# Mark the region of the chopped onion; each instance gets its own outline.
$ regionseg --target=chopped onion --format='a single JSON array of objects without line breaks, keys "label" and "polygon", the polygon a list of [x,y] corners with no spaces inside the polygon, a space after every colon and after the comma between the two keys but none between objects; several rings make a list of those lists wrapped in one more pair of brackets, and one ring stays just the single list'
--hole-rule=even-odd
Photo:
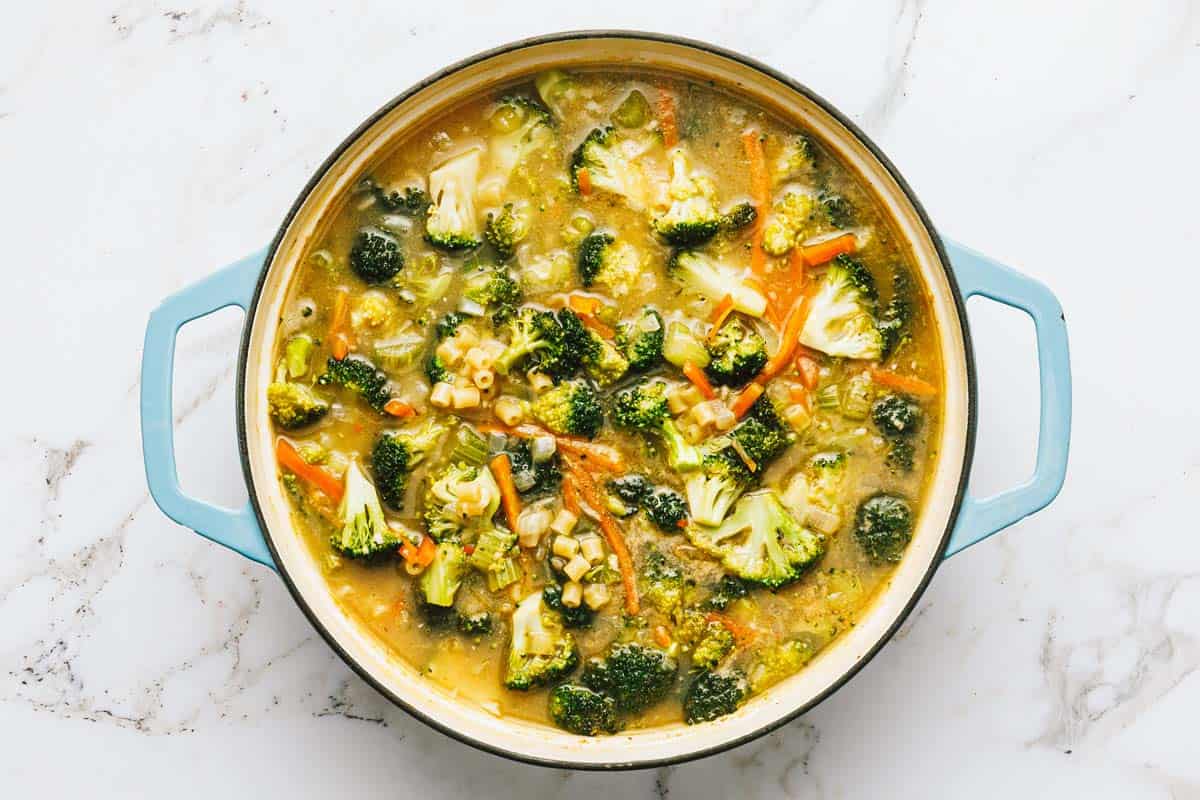
[{"label": "chopped onion", "polygon": [[470,316],[481,317],[485,316],[486,312],[486,308],[478,302],[471,300],[467,298],[463,298],[460,302],[459,307],[459,311]]}]

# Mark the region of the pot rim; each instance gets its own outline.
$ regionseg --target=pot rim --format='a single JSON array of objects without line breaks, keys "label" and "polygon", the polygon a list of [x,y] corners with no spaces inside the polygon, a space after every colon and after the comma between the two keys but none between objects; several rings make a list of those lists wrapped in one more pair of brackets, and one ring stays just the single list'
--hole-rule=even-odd
[{"label": "pot rim", "polygon": [[936,553],[944,553],[961,510],[973,461],[977,426],[977,378],[965,304],[940,236],[913,190],[887,156],[856,124],[816,92],[782,72],[743,54],[703,41],[662,33],[619,29],[579,29],[529,37],[475,53],[425,77],[378,108],[343,139],[313,173],[286,214],[265,254],[262,270],[249,301],[238,354],[236,404],[238,448],[250,503],[276,568],[298,607],[324,640],[357,675],[396,706],[433,729],[475,749],[521,763],[568,770],[613,771],[649,769],[685,763],[725,752],[771,733],[814,708],[853,679],[893,637],[914,610],[944,558],[935,556],[894,621],[867,651],[826,688],[798,707],[741,736],[689,752],[640,762],[581,762],[536,756],[499,747],[470,736],[419,710],[387,687],[346,650],[318,618],[280,557],[259,501],[251,465],[245,419],[247,369],[253,323],[271,265],[288,230],[306,200],[346,150],[380,120],[412,96],[456,72],[502,54],[546,44],[592,39],[631,39],[682,46],[725,58],[772,78],[820,107],[866,148],[897,185],[928,234],[950,288],[963,344],[964,369],[966,380],[966,419],[962,465],[949,514]]}]

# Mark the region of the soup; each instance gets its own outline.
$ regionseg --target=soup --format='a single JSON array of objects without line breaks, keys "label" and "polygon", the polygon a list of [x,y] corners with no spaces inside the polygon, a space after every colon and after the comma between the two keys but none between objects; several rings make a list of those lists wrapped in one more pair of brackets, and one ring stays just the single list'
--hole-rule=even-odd
[{"label": "soup", "polygon": [[868,610],[908,545],[936,453],[942,370],[926,290],[917,281],[906,246],[859,178],[810,134],[716,86],[690,83],[664,73],[550,72],[447,111],[406,134],[333,209],[288,290],[268,398],[282,485],[291,499],[295,527],[321,565],[330,591],[347,614],[435,683],[489,710],[592,736],[669,723],[714,721],[802,669]]}]

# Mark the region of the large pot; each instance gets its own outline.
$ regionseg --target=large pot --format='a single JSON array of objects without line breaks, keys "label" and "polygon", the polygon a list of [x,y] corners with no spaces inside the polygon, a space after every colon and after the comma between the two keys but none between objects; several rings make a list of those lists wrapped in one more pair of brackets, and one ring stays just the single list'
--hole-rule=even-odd
[{"label": "large pot", "polygon": [[[576,32],[526,40],[475,56],[432,76],[395,98],[355,130],[315,173],[283,221],[271,245],[165,300],[151,315],[144,345],[141,394],[144,461],[151,494],[168,517],[277,571],[314,627],[357,673],[400,707],[442,732],[487,751],[528,762],[572,768],[633,768],[673,763],[718,752],[767,733],[809,709],[843,685],[881,648],[911,611],[942,560],[1050,503],[1061,487],[1067,464],[1071,403],[1066,326],[1057,300],[1044,286],[967,249],[941,239],[907,184],[887,159],[848,119],[805,87],[766,66],[711,45],[664,36],[629,32]],[[537,724],[499,717],[448,694],[384,648],[337,608],[314,561],[294,531],[276,473],[266,401],[277,322],[288,282],[330,203],[353,185],[398,133],[454,102],[548,67],[593,65],[666,70],[732,87],[786,117],[799,119],[866,179],[909,242],[915,264],[929,290],[945,368],[944,419],[932,481],[912,544],[886,589],[860,622],[825,650],[806,670],[750,701],[736,713],[713,723],[637,730],[606,738],[586,739]],[[246,310],[237,381],[237,428],[250,503],[239,511],[219,508],[184,495],[177,481],[172,438],[171,389],[175,335],[182,324],[232,304]],[[1037,326],[1041,412],[1036,470],[1021,486],[982,500],[965,493],[976,431],[976,379],[964,300],[978,294],[1025,311]]]}]

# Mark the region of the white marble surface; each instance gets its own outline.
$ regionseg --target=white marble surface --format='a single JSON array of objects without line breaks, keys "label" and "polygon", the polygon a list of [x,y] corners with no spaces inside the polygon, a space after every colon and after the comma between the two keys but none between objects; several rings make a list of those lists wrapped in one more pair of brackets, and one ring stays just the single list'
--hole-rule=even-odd
[{"label": "white marble surface", "polygon": [[[1187,2],[854,2],[734,3],[606,1],[607,16],[582,3],[497,4],[299,3],[289,0],[193,0],[197,5],[65,0],[6,4],[0,35],[0,195],[3,211],[4,412],[0,422],[0,796],[261,796],[264,791],[298,797],[935,797],[1200,798],[1200,673],[1200,552],[1196,333],[1200,6]],[[664,30],[716,42],[760,58],[807,83],[853,116],[902,168],[942,231],[1045,280],[1064,302],[1072,337],[1076,389],[1074,450],[1066,488],[1052,508],[946,563],[905,630],[851,684],[797,723],[736,751],[682,767],[622,775],[571,774],[516,765],[453,743],[391,707],[350,673],[311,630],[276,577],[168,522],[149,500],[142,473],[137,417],[137,372],[146,313],[161,298],[264,243],[312,170],[358,121],[410,82],[461,56],[534,32],[605,26]],[[192,327],[181,342],[176,421],[185,485],[230,505],[245,497],[233,442],[233,358],[240,316],[230,311]],[[1027,322],[985,304],[972,306],[984,390],[976,486],[999,489],[1029,470],[1036,435],[1032,338]]]}]

